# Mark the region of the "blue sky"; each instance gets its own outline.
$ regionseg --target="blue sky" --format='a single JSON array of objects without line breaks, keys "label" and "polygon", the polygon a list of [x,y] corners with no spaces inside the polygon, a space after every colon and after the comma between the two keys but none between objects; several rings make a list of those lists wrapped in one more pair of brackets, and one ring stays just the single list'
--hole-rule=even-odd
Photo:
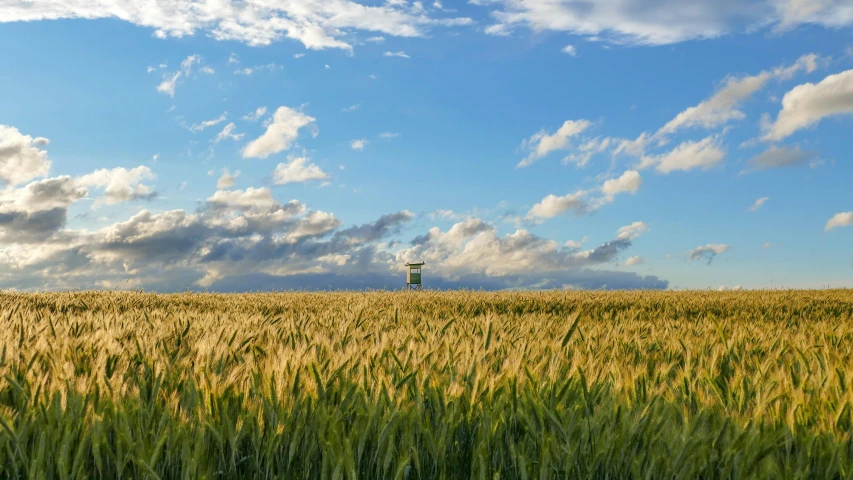
[{"label": "blue sky", "polygon": [[33,289],[112,288],[243,290],[306,288],[397,288],[403,283],[402,263],[425,260],[424,284],[438,288],[752,288],[853,286],[853,167],[849,161],[853,100],[853,6],[843,1],[756,0],[745,2],[697,1],[687,10],[670,1],[614,0],[585,4],[567,1],[501,0],[434,3],[408,2],[296,1],[274,7],[259,2],[114,1],[12,2],[0,6],[0,44],[9,45],[0,61],[0,288]]}]

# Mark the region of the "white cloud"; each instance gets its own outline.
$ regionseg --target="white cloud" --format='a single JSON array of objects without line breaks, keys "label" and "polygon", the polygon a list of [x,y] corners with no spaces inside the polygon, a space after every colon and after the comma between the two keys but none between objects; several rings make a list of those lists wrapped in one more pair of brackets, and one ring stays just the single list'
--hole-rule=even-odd
[{"label": "white cloud", "polygon": [[222,174],[218,180],[216,186],[217,190],[221,190],[229,188],[233,186],[237,178],[240,174],[239,169],[232,174],[229,169],[225,168],[222,172]]},{"label": "white cloud", "polygon": [[756,211],[763,206],[766,201],[769,200],[769,197],[762,197],[758,199],[747,209],[751,212],[755,212]]},{"label": "white cloud", "polygon": [[32,213],[51,210],[65,207],[71,203],[86,196],[88,192],[86,188],[80,185],[69,176],[48,178],[32,182],[20,188],[13,188],[0,190],[0,214],[8,214],[12,212],[21,212]]},{"label": "white cloud", "polygon": [[[548,195],[530,209],[525,218],[529,221],[552,218],[572,209],[576,215],[583,215],[594,211],[605,205],[612,203],[617,195],[621,193],[628,193],[635,194],[643,181],[637,171],[630,170],[623,173],[620,177],[605,181],[602,186],[591,191],[582,190],[562,196]],[[590,192],[600,191],[601,197],[591,197]]]},{"label": "white cloud", "polygon": [[298,54],[294,54],[293,57],[295,59],[299,59],[305,56],[305,54],[303,53],[296,53]]},{"label": "white cloud", "polygon": [[777,141],[785,138],[799,130],[816,124],[824,118],[837,115],[848,115],[853,114],[853,70],[848,70],[837,74],[829,75],[817,84],[807,83],[795,87],[784,95],[782,102],[782,109],[773,123],[767,122],[764,127],[763,141]]},{"label": "white cloud", "polygon": [[568,194],[563,196],[549,195],[542,199],[543,200],[532,207],[527,214],[527,218],[552,218],[569,210],[573,210],[577,214],[582,214],[587,212],[587,206],[584,200],[585,192],[581,190],[573,194]]},{"label": "white cloud", "polygon": [[[207,200],[211,207],[218,210],[240,210],[255,213],[270,212],[278,210],[281,206],[272,196],[271,191],[267,188],[254,188],[250,187],[245,190],[227,190],[219,189],[210,197]],[[294,213],[299,213],[303,207],[294,208]]]},{"label": "white cloud", "polygon": [[563,159],[563,164],[575,163],[577,167],[585,167],[594,154],[600,153],[608,149],[614,144],[614,140],[609,137],[600,138],[600,136],[586,141],[578,147],[578,152],[572,153]]},{"label": "white cloud", "polygon": [[671,134],[680,129],[698,126],[706,128],[711,128],[723,125],[732,120],[739,120],[745,118],[745,114],[739,109],[741,103],[763,87],[772,78],[785,79],[789,78],[799,71],[814,72],[820,59],[815,53],[801,56],[793,65],[764,71],[756,75],[741,77],[728,77],[721,88],[711,97],[695,106],[689,108],[680,113],[666,124],[658,131],[657,136]]},{"label": "white cloud", "polygon": [[464,215],[458,214],[452,210],[446,209],[437,209],[429,214],[429,218],[433,221],[438,219],[453,220],[458,220],[464,218]]},{"label": "white cloud", "polygon": [[388,57],[397,57],[409,59],[411,57],[404,52],[405,51],[401,51],[393,52],[387,51],[385,52],[384,52],[383,56]]},{"label": "white cloud", "polygon": [[245,115],[241,117],[242,120],[249,121],[256,121],[265,115],[267,111],[267,107],[263,106],[262,107],[258,107],[255,111]]},{"label": "white cloud", "polygon": [[223,129],[223,130],[219,132],[214,140],[215,144],[223,140],[229,139],[237,141],[244,137],[245,133],[236,134],[232,132],[237,128],[233,122],[227,124]]},{"label": "white cloud", "polygon": [[646,263],[646,262],[642,257],[638,256],[630,256],[625,262],[625,266],[631,266],[642,265]]},{"label": "white cloud", "polygon": [[[272,119],[268,121],[265,133],[245,146],[241,153],[244,158],[266,158],[270,155],[289,149],[297,137],[300,129],[310,126],[316,122],[314,118],[292,108],[281,106],[275,112]],[[316,137],[316,128],[314,134]]]},{"label": "white cloud", "polygon": [[84,19],[115,18],[153,29],[158,38],[191,36],[199,31],[217,40],[235,40],[254,46],[266,45],[287,38],[297,40],[309,49],[337,48],[351,50],[351,45],[345,41],[348,31],[358,30],[400,37],[425,37],[433,26],[462,26],[474,23],[469,18],[431,17],[425,11],[393,5],[366,5],[347,0],[268,2],[261,0],[247,0],[243,2],[220,2],[200,3],[189,0],[152,0],[144,2],[123,2],[112,0],[71,0],[59,2],[41,2],[36,4],[23,0],[10,0],[0,11],[0,22],[27,21],[72,18]]},{"label": "white cloud", "polygon": [[825,226],[825,232],[835,228],[839,227],[843,227],[853,225],[853,212],[842,212],[837,214],[836,214],[828,220]]},{"label": "white cloud", "polygon": [[799,165],[816,158],[818,154],[816,152],[804,151],[798,147],[774,146],[769,147],[768,149],[752,158],[747,162],[748,168],[742,171],[741,174],[748,173],[754,171],[793,166]]},{"label": "white cloud", "polygon": [[167,94],[171,97],[174,97],[175,92],[178,79],[180,78],[181,74],[180,72],[176,72],[176,73],[165,76],[163,80],[157,87],[157,91],[163,93]]},{"label": "white cloud", "polygon": [[100,169],[77,178],[76,183],[81,186],[98,187],[104,187],[104,199],[98,201],[107,204],[115,204],[137,199],[150,199],[157,195],[151,186],[143,185],[143,181],[157,179],[155,175],[148,166],[140,166],[130,169],[120,167],[109,169]]},{"label": "white cloud", "polygon": [[367,139],[355,139],[350,142],[350,148],[354,150],[361,151],[363,150],[366,145],[367,145],[368,141]]},{"label": "white cloud", "polygon": [[845,0],[806,1],[802,0],[759,0],[728,2],[713,0],[698,0],[691,3],[689,8],[683,8],[683,3],[676,0],[653,1],[649,0],[620,0],[580,3],[564,0],[545,2],[533,0],[468,0],[479,5],[498,5],[498,10],[491,12],[497,23],[486,28],[486,34],[507,35],[520,25],[536,32],[557,31],[584,36],[592,40],[601,40],[622,44],[659,45],[670,44],[696,39],[707,39],[735,33],[752,31],[763,26],[774,26],[779,29],[791,28],[800,24],[817,24],[832,28],[853,24],[853,7]]},{"label": "white cloud", "polygon": [[160,156],[160,154],[159,153],[155,153],[152,157],[152,163],[156,163],[158,160]]},{"label": "white cloud", "polygon": [[401,134],[397,133],[387,132],[383,132],[379,134],[379,138],[385,139],[389,139],[398,137]]},{"label": "white cloud", "polygon": [[385,37],[381,36],[374,36],[366,39],[367,42],[374,43],[381,43],[385,41]]},{"label": "white cloud", "polygon": [[539,159],[554,151],[564,149],[569,146],[569,139],[587,130],[593,124],[586,120],[567,120],[554,134],[548,134],[544,129],[522,142],[522,148],[531,150],[531,153],[517,164],[517,167],[525,167],[530,165]]},{"label": "white cloud", "polygon": [[215,69],[213,67],[207,66],[203,66],[200,70],[201,72],[206,74],[211,75],[215,73]]},{"label": "white cloud", "polygon": [[573,57],[577,55],[577,50],[575,46],[573,45],[566,45],[561,51],[566,54]]},{"label": "white cloud", "polygon": [[354,104],[350,106],[342,108],[341,111],[346,113],[355,111],[356,110],[360,108],[361,104],[362,103],[357,103],[359,104]]},{"label": "white cloud", "polygon": [[[181,63],[181,68],[177,71],[173,73],[168,73],[163,75],[163,81],[156,87],[157,91],[171,96],[169,97],[174,97],[178,81],[182,77],[188,77],[192,72],[192,67],[195,65],[200,65],[202,60],[200,56],[196,54],[187,56]],[[165,65],[161,65],[163,68]]]},{"label": "white cloud", "polygon": [[48,139],[41,137],[33,137],[21,134],[17,128],[0,124],[0,182],[10,185],[16,185],[38,177],[46,176],[49,172],[51,164],[46,151],[39,148],[49,143]]},{"label": "white cloud", "polygon": [[690,255],[690,260],[697,260],[704,259],[710,265],[716,256],[726,252],[731,248],[727,245],[723,244],[711,244],[709,243],[704,246],[700,246],[693,250]]},{"label": "white cloud", "polygon": [[634,240],[648,231],[648,226],[644,222],[640,221],[636,221],[629,225],[618,228],[616,240]]},{"label": "white cloud", "polygon": [[256,65],[252,67],[237,68],[233,73],[236,75],[250,76],[257,72],[267,71],[272,72],[278,69],[279,71],[284,67],[273,62],[265,65]]},{"label": "white cloud", "polygon": [[[453,225],[446,233],[434,226],[427,234],[414,240],[412,248],[404,249],[396,254],[398,262],[420,260],[441,269],[448,274],[483,273],[488,276],[506,276],[539,269],[546,271],[596,264],[611,260],[618,253],[619,247],[598,249],[581,252],[561,248],[555,241],[542,239],[522,229],[502,237],[498,236],[494,227],[477,218],[469,218]],[[623,247],[631,246],[629,241]]]},{"label": "white cloud", "polygon": [[711,136],[697,142],[691,141],[685,141],[669,152],[658,155],[644,155],[637,168],[643,169],[653,167],[659,172],[664,173],[675,171],[686,171],[696,169],[707,170],[721,162],[726,154],[716,136]]},{"label": "white cloud", "polygon": [[226,120],[227,116],[227,112],[224,112],[218,117],[214,119],[203,121],[199,123],[189,126],[188,129],[193,132],[196,133],[200,132],[212,126],[214,126]]},{"label": "white cloud", "polygon": [[278,164],[273,173],[273,182],[280,185],[290,183],[302,183],[315,180],[325,180],[330,177],[320,167],[310,162],[308,158],[304,157],[292,158],[288,163],[282,163]]},{"label": "white cloud", "polygon": [[625,192],[635,194],[638,190],[642,182],[642,180],[638,172],[633,170],[630,170],[625,172],[618,178],[605,181],[601,188],[601,190],[608,202],[612,202],[613,199],[617,194]]},{"label": "white cloud", "polygon": [[651,138],[645,131],[634,140],[624,139],[615,139],[612,141],[616,144],[616,148],[612,151],[614,156],[624,154],[633,157],[640,157],[645,154],[646,149],[651,140]]}]

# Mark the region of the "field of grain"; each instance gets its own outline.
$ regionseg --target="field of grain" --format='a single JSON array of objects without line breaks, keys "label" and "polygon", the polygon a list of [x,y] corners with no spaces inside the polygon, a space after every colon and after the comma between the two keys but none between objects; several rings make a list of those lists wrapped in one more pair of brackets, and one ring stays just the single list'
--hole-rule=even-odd
[{"label": "field of grain", "polygon": [[113,293],[0,294],[0,478],[768,478],[853,478],[853,290],[756,292],[438,292],[294,293],[245,295]]}]

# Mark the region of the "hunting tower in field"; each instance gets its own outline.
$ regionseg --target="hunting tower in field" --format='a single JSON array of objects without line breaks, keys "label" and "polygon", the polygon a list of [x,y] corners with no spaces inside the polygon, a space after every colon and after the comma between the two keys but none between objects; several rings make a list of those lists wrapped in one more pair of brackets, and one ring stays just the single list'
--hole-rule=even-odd
[{"label": "hunting tower in field", "polygon": [[407,289],[422,290],[421,277],[421,267],[425,264],[423,261],[419,263],[406,263],[407,270],[406,279],[406,285]]}]

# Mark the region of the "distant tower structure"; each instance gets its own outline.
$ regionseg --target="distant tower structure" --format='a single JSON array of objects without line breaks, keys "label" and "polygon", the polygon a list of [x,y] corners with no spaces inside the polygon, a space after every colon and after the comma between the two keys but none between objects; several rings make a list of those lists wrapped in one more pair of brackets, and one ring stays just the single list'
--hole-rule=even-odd
[{"label": "distant tower structure", "polygon": [[421,267],[426,264],[423,262],[418,263],[406,263],[407,270],[406,281],[406,288],[414,290],[422,290],[421,277]]}]

